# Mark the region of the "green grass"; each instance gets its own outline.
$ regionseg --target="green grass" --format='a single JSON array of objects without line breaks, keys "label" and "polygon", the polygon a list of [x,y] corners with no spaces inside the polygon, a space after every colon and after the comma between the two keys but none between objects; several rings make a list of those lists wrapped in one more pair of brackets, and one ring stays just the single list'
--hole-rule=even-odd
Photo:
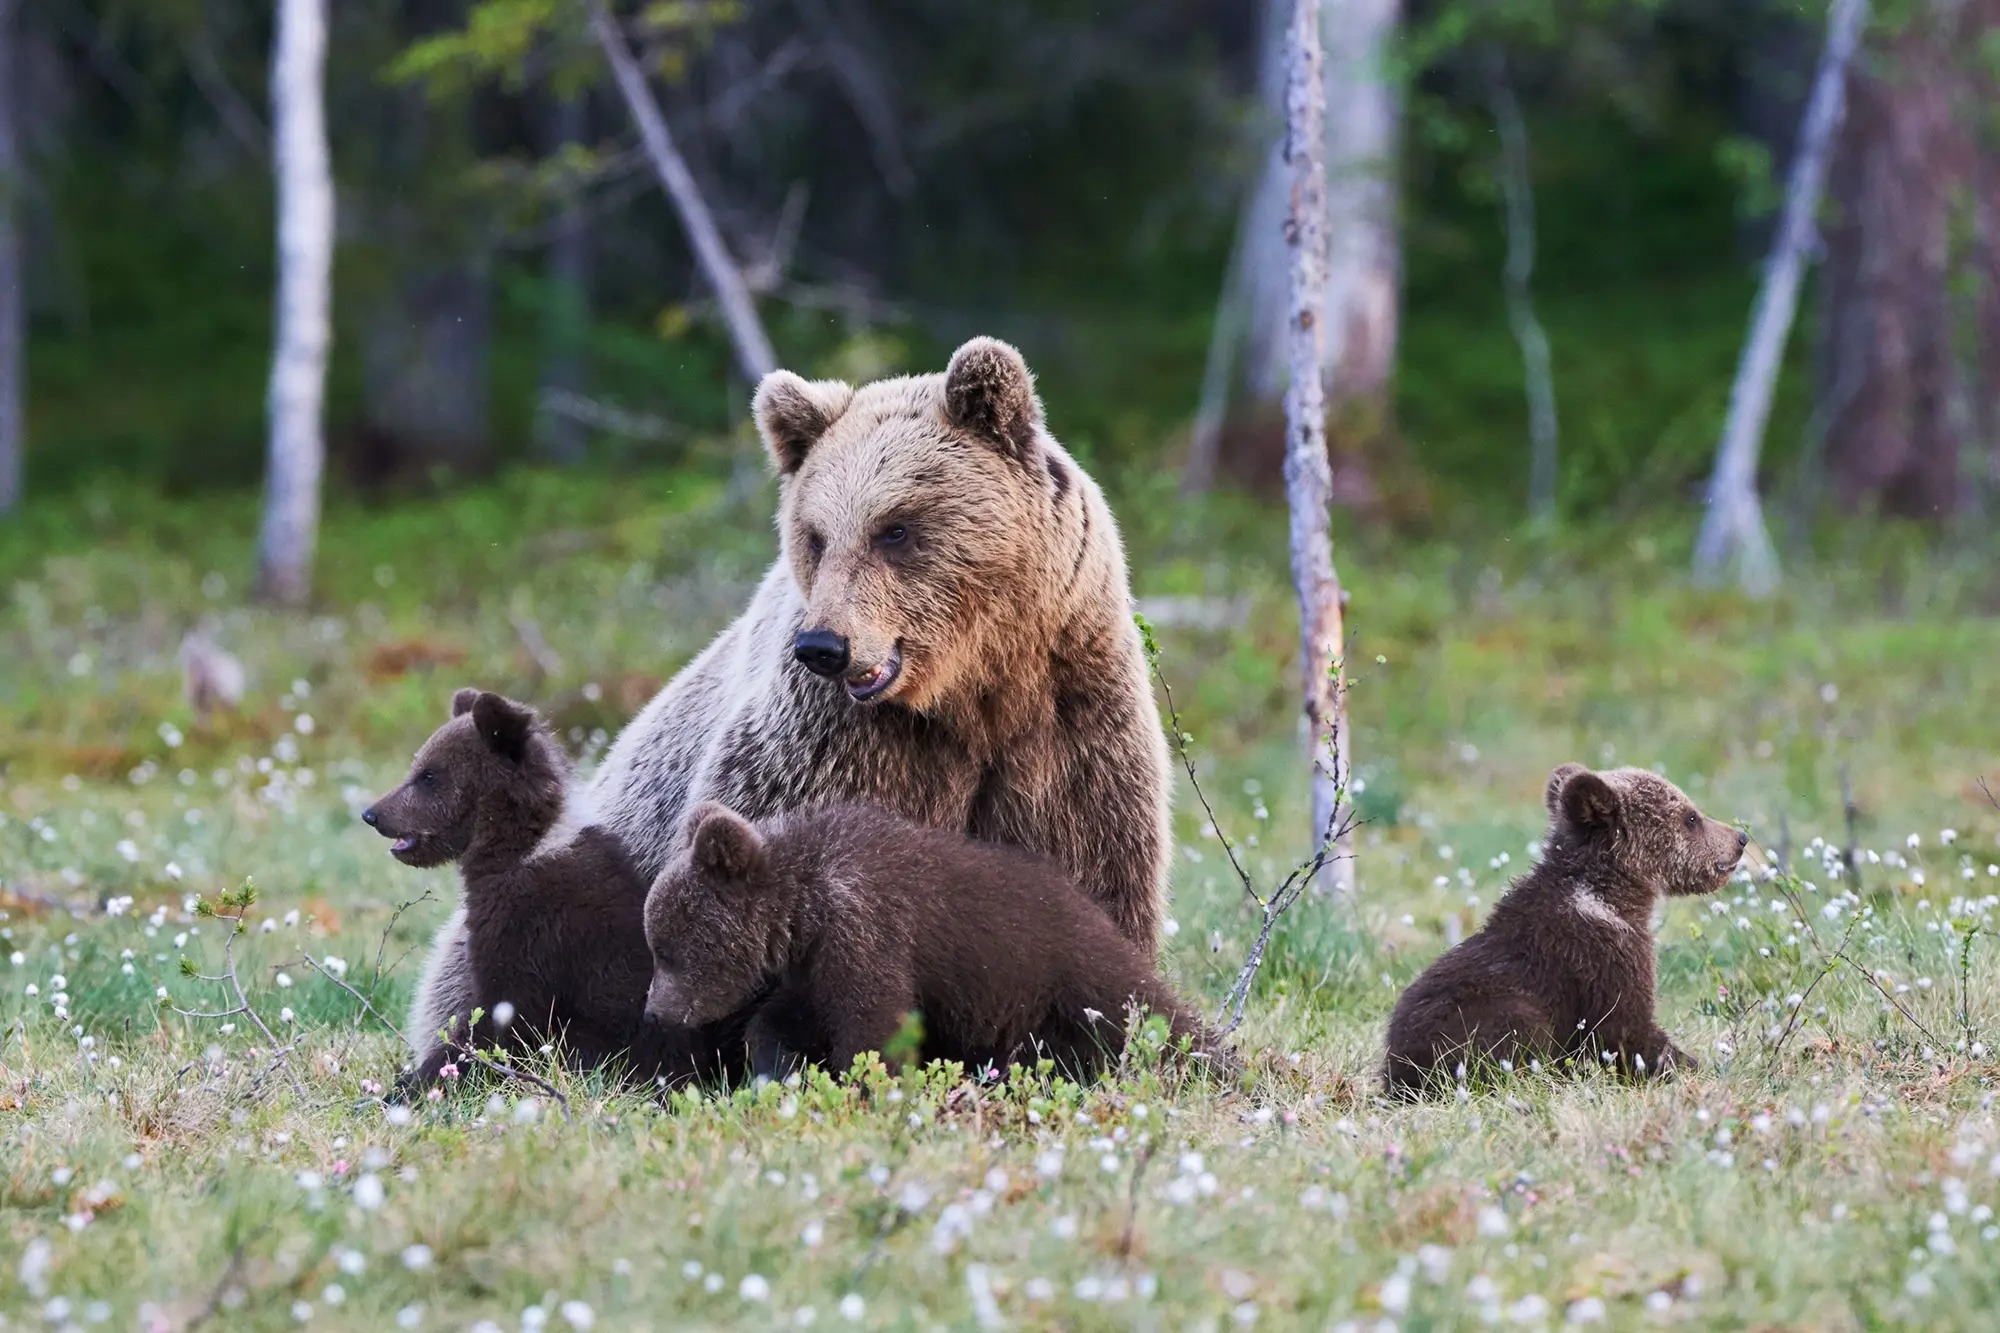
[{"label": "green grass", "polygon": [[[391,1118],[366,1090],[393,1073],[396,1039],[302,959],[333,957],[399,1021],[423,945],[456,888],[449,874],[404,870],[354,818],[471,681],[543,702],[586,757],[732,614],[773,549],[767,496],[729,500],[721,463],[668,478],[515,474],[449,498],[328,514],[317,607],[287,616],[242,603],[254,509],[241,497],[172,503],[114,487],[33,508],[0,539],[0,1201],[0,1312],[19,1325],[181,1326],[214,1304],[213,1328],[384,1328],[412,1309],[422,1328],[523,1327],[581,1301],[601,1328],[843,1325],[849,1295],[869,1328],[976,1327],[987,1302],[1024,1327],[1368,1326],[1554,1326],[1601,1312],[1610,1327],[1986,1328],[2000,1309],[1993,1059],[2000,995],[1993,959],[2000,821],[1976,779],[2000,780],[2000,564],[1993,551],[1900,531],[1831,529],[1791,556],[1786,597],[1766,607],[1685,586],[1686,530],[1654,521],[1533,537],[1499,531],[1432,546],[1344,531],[1362,814],[1357,905],[1309,901],[1280,928],[1241,1036],[1258,1072],[1247,1090],[1183,1084],[1141,1062],[1103,1085],[966,1088],[938,1072],[654,1103],[564,1078],[573,1120],[523,1084],[490,1082]],[[1751,823],[1764,865],[1789,836],[1804,920],[1768,882],[1669,907],[1661,932],[1664,1023],[1707,1067],[1668,1086],[1520,1079],[1496,1091],[1414,1108],[1376,1102],[1368,1084],[1395,989],[1480,916],[1528,858],[1547,769],[1569,759],[1658,765],[1714,814]],[[1157,479],[1113,486],[1205,787],[1267,887],[1300,853],[1304,823],[1281,516],[1228,501],[1190,517]],[[1181,792],[1169,967],[1184,990],[1214,1005],[1240,964],[1255,921]],[[252,877],[261,892],[236,957],[258,1015],[298,1041],[286,1077],[246,1019],[186,1020],[158,1006],[225,1007],[222,989],[181,975],[222,965],[225,924],[189,910]],[[174,654],[183,630],[208,611],[252,678],[240,713],[202,725],[181,704]],[[1243,599],[1244,623],[1216,632],[1176,627],[1159,598]],[[1841,770],[1860,807],[1861,892],[1823,868],[1842,831]],[[544,676],[515,626],[532,619],[563,659]],[[1839,942],[1889,993],[1823,953]]]}]

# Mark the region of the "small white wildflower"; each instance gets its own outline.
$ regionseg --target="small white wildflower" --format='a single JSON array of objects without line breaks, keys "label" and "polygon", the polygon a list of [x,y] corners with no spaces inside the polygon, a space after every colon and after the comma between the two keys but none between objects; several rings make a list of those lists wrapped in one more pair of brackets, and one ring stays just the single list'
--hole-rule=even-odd
[{"label": "small white wildflower", "polygon": [[573,1299],[563,1302],[558,1311],[564,1320],[574,1329],[587,1330],[594,1326],[596,1317],[593,1308],[585,1302]]},{"label": "small white wildflower", "polygon": [[418,1243],[407,1246],[401,1253],[401,1261],[406,1268],[412,1271],[422,1271],[431,1265],[434,1253],[428,1245]]},{"label": "small white wildflower", "polygon": [[754,1273],[744,1277],[739,1284],[739,1297],[744,1301],[762,1303],[770,1300],[771,1290],[768,1280],[760,1275]]},{"label": "small white wildflower", "polygon": [[1604,1302],[1596,1297],[1587,1297],[1571,1303],[1566,1312],[1566,1321],[1573,1325],[1601,1323],[1606,1318],[1606,1308]]},{"label": "small white wildflower", "polygon": [[843,1296],[838,1305],[839,1314],[850,1323],[859,1323],[864,1316],[866,1307],[863,1297],[857,1293],[850,1292]]}]

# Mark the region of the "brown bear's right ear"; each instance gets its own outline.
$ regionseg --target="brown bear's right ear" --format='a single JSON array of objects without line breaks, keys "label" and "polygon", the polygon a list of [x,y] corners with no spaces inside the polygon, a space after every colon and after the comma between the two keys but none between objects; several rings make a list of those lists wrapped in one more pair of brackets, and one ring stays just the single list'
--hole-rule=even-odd
[{"label": "brown bear's right ear", "polygon": [[1599,775],[1585,770],[1570,776],[1562,785],[1559,797],[1562,816],[1570,825],[1580,830],[1598,833],[1609,832],[1617,826],[1621,812],[1621,801],[1615,789]]},{"label": "brown bear's right ear", "polygon": [[945,378],[945,409],[951,423],[993,444],[1018,461],[1028,462],[1033,458],[1038,431],[1042,421],[1042,409],[1033,387],[1033,377],[1020,352],[1009,344],[990,337],[977,337],[962,345],[952,356]]},{"label": "brown bear's right ear", "polygon": [[1584,765],[1575,763],[1565,763],[1553,770],[1545,790],[1545,806],[1552,816],[1559,813],[1558,802],[1563,787],[1568,780],[1577,775],[1589,771]]},{"label": "brown bear's right ear", "polygon": [[778,370],[767,374],[760,383],[753,400],[753,417],[779,476],[789,476],[797,472],[811,448],[842,415],[853,399],[855,389],[841,381],[807,381],[790,371]]},{"label": "brown bear's right ear", "polygon": [[734,882],[748,879],[762,866],[764,851],[763,840],[755,828],[733,811],[715,802],[704,802],[690,815],[693,828],[691,855],[693,864],[698,871]]},{"label": "brown bear's right ear", "polygon": [[467,687],[457,690],[453,696],[451,716],[455,718],[471,711],[482,692],[476,688]]}]

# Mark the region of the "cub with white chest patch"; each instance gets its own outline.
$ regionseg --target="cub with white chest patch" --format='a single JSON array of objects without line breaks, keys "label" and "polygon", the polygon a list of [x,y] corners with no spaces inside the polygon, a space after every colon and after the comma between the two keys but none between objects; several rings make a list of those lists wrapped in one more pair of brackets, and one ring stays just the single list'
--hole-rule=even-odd
[{"label": "cub with white chest patch", "polygon": [[1537,864],[1508,890],[1483,928],[1438,959],[1403,993],[1389,1024],[1384,1080],[1392,1091],[1415,1092],[1447,1085],[1462,1067],[1610,1057],[1623,1072],[1651,1076],[1696,1065],[1660,1028],[1655,1017],[1656,958],[1650,919],[1661,897],[1710,894],[1726,883],[1747,845],[1747,834],[1703,815],[1674,784],[1644,770],[1624,769],[1600,773],[1570,763],[1554,770],[1544,795],[1552,819],[1546,847]]}]

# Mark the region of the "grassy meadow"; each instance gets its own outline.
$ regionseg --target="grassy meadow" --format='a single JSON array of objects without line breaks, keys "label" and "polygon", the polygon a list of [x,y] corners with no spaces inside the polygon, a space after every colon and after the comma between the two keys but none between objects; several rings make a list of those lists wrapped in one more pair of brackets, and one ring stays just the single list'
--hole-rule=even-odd
[{"label": "grassy meadow", "polygon": [[[382,1105],[423,946],[456,892],[452,873],[406,870],[356,818],[470,682],[537,701],[588,764],[626,717],[733,615],[773,551],[769,492],[736,496],[715,466],[633,477],[515,472],[444,498],[333,507],[322,539],[321,600],[308,615],[257,610],[243,598],[255,517],[251,497],[180,500],[111,485],[29,508],[0,538],[0,1326],[169,1329],[1111,1328],[1993,1328],[2000,1311],[2000,1123],[1992,1086],[2000,1027],[2000,813],[1980,784],[2000,785],[2000,547],[1991,536],[1833,527],[1798,543],[1784,597],[1766,606],[1686,585],[1687,530],[1651,522],[1415,541],[1360,530],[1338,534],[1350,605],[1360,898],[1306,900],[1280,926],[1239,1035],[1254,1071],[1242,1088],[1183,1081],[1143,1060],[1090,1088],[1020,1076],[979,1088],[937,1069],[653,1101],[543,1069],[568,1106],[532,1084],[488,1076],[407,1111]],[[1751,866],[1718,898],[1671,903],[1660,927],[1663,1023],[1705,1067],[1657,1087],[1531,1077],[1414,1108],[1378,1101],[1370,1079],[1396,989],[1480,917],[1533,855],[1547,770],[1565,760],[1658,767],[1711,812],[1753,830]],[[1202,785],[1266,889],[1307,849],[1283,515],[1245,502],[1186,510],[1158,479],[1111,482]],[[1257,922],[1182,784],[1168,966],[1181,987],[1213,1008],[1241,965]],[[250,675],[240,709],[199,720],[181,699],[180,638],[205,614]],[[250,880],[245,932],[195,909]]]}]

